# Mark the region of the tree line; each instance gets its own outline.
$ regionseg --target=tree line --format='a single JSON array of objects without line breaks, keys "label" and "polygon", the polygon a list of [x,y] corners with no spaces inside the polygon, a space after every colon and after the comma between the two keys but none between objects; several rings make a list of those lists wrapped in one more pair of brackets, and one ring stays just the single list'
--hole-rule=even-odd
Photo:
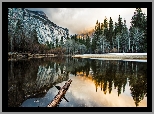
[{"label": "tree line", "polygon": [[[98,53],[119,52],[138,52],[140,53],[147,52],[147,17],[144,13],[143,15],[141,8],[136,8],[131,20],[131,25],[129,29],[126,25],[126,20],[123,21],[121,16],[119,14],[118,20],[119,21],[114,23],[111,17],[110,16],[109,22],[106,16],[102,23],[97,20],[96,23],[92,36],[87,35],[82,37],[77,38],[77,34],[69,36],[67,38],[65,42],[63,37],[62,36],[59,42],[57,38],[55,42],[48,42],[47,40],[46,44],[42,44],[38,43],[37,31],[34,28],[29,34],[31,35],[25,35],[24,30],[25,32],[24,26],[21,20],[18,20],[15,28],[13,33],[8,31],[8,52],[23,52],[40,53],[44,53],[65,54],[71,54]],[[9,26],[10,23],[8,21],[8,26],[10,27],[12,26]]]},{"label": "tree line", "polygon": [[133,16],[132,17],[131,21],[131,25],[129,29],[128,28],[126,25],[126,20],[123,21],[121,16],[119,14],[118,20],[119,21],[114,23],[111,17],[110,16],[109,22],[106,16],[104,20],[102,23],[97,20],[96,23],[94,30],[94,34],[93,32],[91,39],[87,34],[86,38],[83,37],[78,39],[76,34],[72,36],[72,40],[73,39],[86,47],[86,53],[98,53],[117,52],[138,52],[140,53],[147,52],[147,17],[144,13],[143,15],[141,8],[136,8],[136,9]]}]

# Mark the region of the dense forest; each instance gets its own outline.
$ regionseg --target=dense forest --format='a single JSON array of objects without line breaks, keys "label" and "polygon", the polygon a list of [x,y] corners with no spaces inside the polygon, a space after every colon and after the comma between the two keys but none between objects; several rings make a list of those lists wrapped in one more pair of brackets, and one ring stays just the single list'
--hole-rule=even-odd
[{"label": "dense forest", "polygon": [[[78,39],[76,34],[71,37],[72,42],[74,41],[78,44],[73,44],[75,45],[79,44],[83,44],[78,46],[80,46],[80,53],[96,53],[115,52],[137,52],[142,53],[147,52],[147,15],[146,17],[144,13],[143,15],[141,8],[136,8],[136,9],[133,16],[132,16],[130,29],[127,28],[125,19],[123,23],[122,16],[121,18],[119,14],[118,22],[115,22],[115,25],[114,23],[111,17],[110,16],[109,22],[107,18],[106,17],[102,23],[97,20],[95,27],[94,32],[92,36],[92,40],[88,35],[88,33],[86,38],[80,38]],[[76,45],[76,50],[77,48],[78,47]]]},{"label": "dense forest", "polygon": [[13,39],[11,39],[12,35],[8,33],[8,52],[23,52],[38,53],[42,53],[63,54],[86,54],[84,53],[90,54],[114,52],[120,52],[118,53],[129,52],[146,53],[147,51],[147,17],[144,13],[143,15],[141,8],[136,8],[131,20],[131,25],[129,29],[127,28],[126,24],[126,20],[123,20],[120,14],[117,20],[119,21],[114,23],[111,16],[109,20],[105,17],[104,21],[100,22],[97,19],[92,36],[89,36],[87,32],[86,37],[77,37],[77,34],[69,36],[67,38],[65,42],[64,43],[63,38],[62,36],[60,40],[56,39],[55,43],[51,43],[47,41],[46,44],[42,44],[38,43],[38,39],[36,30],[34,29],[31,34],[31,38],[27,38],[24,32],[23,26],[20,20],[19,19],[16,25],[15,32],[13,35]]}]

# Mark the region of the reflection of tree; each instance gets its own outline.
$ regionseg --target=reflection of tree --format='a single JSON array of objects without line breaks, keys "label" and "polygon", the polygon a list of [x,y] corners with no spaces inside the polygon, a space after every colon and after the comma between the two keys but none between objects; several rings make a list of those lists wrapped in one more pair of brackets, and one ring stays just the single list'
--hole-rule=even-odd
[{"label": "reflection of tree", "polygon": [[[93,72],[92,79],[93,80],[96,87],[96,93],[99,87],[103,90],[104,94],[106,94],[108,90],[110,94],[112,90],[113,85],[116,90],[117,88],[118,96],[123,92],[125,92],[125,87],[128,82],[129,81],[131,93],[137,107],[138,105],[138,104],[147,94],[147,75],[146,73],[147,67],[146,63],[131,62],[113,61],[106,61],[108,60],[102,61],[91,59],[87,59],[83,61],[83,59],[79,59],[79,60],[75,62],[75,72],[81,72],[81,71],[86,73],[86,77],[89,73],[90,69],[91,68]],[[81,62],[83,63],[85,64],[81,64]],[[72,71],[74,71],[73,69]]]},{"label": "reflection of tree", "polygon": [[112,89],[113,82],[115,78],[116,69],[116,65],[115,65],[111,63],[111,66],[110,64],[108,69],[106,69],[106,77],[107,79],[109,84],[108,89],[109,89],[109,93],[111,93]]},{"label": "reflection of tree", "polygon": [[91,60],[91,64],[90,64],[93,72],[95,77],[96,73],[96,60]]},{"label": "reflection of tree", "polygon": [[[130,77],[130,88],[132,96],[135,102],[135,105],[138,106],[140,101],[143,100],[144,96],[147,96],[147,72],[146,63],[141,63],[143,64],[139,63],[135,63],[133,68],[132,71],[134,71]],[[140,64],[142,65],[139,65]]]},{"label": "reflection of tree", "polygon": [[[112,89],[113,86],[116,90],[117,88],[118,96],[123,92],[125,91],[125,87],[129,80],[129,82],[131,93],[131,94],[135,102],[136,106],[138,106],[140,101],[146,96],[147,98],[147,64],[145,63],[131,62],[113,61],[109,60],[101,61],[103,60],[85,59],[80,59],[69,57],[63,58],[50,58],[34,59],[26,61],[24,61],[8,62],[8,91],[9,89],[8,95],[9,99],[8,100],[8,106],[19,106],[20,104],[25,98],[24,96],[28,95],[32,93],[43,93],[44,90],[47,90],[53,86],[53,83],[56,84],[68,79],[68,74],[71,73],[75,75],[79,72],[83,73],[86,77],[87,76],[91,75],[93,80],[96,87],[96,93],[99,88],[104,92],[105,95],[108,91],[110,95],[113,88]],[[40,83],[42,82],[41,77],[45,80],[43,85],[37,86],[36,80],[39,80],[40,77]],[[55,82],[53,81],[54,79],[49,77],[55,77],[56,74],[59,78],[55,78]],[[66,77],[61,75],[66,74]]]},{"label": "reflection of tree", "polygon": [[70,58],[68,58],[70,59],[66,61],[65,64],[67,68],[67,71],[70,72],[75,75],[78,73],[76,72],[85,72],[86,71],[85,66],[87,62],[82,59]]},{"label": "reflection of tree", "polygon": [[131,62],[113,61],[100,61],[92,59],[83,59],[69,58],[69,60],[66,60],[68,61],[64,63],[67,68],[67,71],[72,72],[70,73],[75,74],[78,72],[85,72],[86,76],[90,75],[89,74],[90,69],[92,69],[93,73],[92,78],[95,84],[96,88],[96,93],[99,87],[103,90],[104,94],[106,94],[108,90],[110,94],[112,90],[112,86],[114,85],[114,88],[117,88],[118,96],[123,92],[125,91],[125,87],[128,81],[129,81],[131,93],[137,107],[140,101],[143,100],[144,96],[147,96],[147,71],[147,67],[146,63]]},{"label": "reflection of tree", "polygon": [[[107,89],[111,94],[113,84],[114,84],[114,88],[117,88],[118,96],[121,94],[122,90],[125,91],[125,87],[127,83],[127,80],[131,80],[129,81],[130,85],[130,89],[135,102],[136,102],[137,105],[144,97],[143,96],[147,94],[147,77],[146,73],[147,67],[146,63],[127,62],[117,61],[100,61],[92,59],[81,59],[69,58],[69,61],[68,59],[66,63],[65,61],[65,66],[67,66],[67,71],[72,72],[70,73],[75,74],[78,72],[85,72],[87,77],[89,74],[90,68],[92,69],[93,73],[92,78],[95,84],[96,88],[96,93],[99,86],[103,91],[105,95],[107,93]],[[137,79],[135,76],[137,73]]]},{"label": "reflection of tree", "polygon": [[117,87],[118,91],[118,97],[121,93],[123,87],[123,91],[124,93],[126,82],[127,84],[127,78],[125,74],[125,65],[126,63],[118,61],[116,75],[114,81],[114,85],[116,89]]}]

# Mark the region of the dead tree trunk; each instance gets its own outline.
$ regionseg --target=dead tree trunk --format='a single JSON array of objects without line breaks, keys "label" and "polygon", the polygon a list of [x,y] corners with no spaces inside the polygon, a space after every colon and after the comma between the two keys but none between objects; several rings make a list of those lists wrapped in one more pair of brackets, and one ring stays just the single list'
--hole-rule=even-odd
[{"label": "dead tree trunk", "polygon": [[55,107],[59,104],[61,100],[64,96],[66,93],[66,92],[68,89],[72,81],[71,78],[70,80],[66,82],[64,86],[60,89],[58,93],[54,98],[47,106],[48,107]]}]

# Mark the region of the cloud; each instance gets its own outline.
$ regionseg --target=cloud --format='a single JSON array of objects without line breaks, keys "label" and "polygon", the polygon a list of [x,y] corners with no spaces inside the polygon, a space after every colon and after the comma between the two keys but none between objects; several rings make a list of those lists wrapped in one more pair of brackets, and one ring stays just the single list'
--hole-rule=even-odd
[{"label": "cloud", "polygon": [[[44,11],[50,20],[59,26],[60,26],[64,28],[68,28],[71,35],[72,34],[76,34],[82,31],[90,28],[94,28],[97,20],[102,23],[104,21],[105,17],[106,16],[109,22],[109,18],[111,17],[113,21],[113,23],[118,22],[118,20],[119,14],[121,18],[122,16],[122,21],[126,20],[126,23],[128,28],[130,27],[130,23],[131,19],[134,14],[135,8],[27,8],[31,10]],[[146,8],[142,8],[142,12],[146,14],[147,14],[147,10]]]}]

